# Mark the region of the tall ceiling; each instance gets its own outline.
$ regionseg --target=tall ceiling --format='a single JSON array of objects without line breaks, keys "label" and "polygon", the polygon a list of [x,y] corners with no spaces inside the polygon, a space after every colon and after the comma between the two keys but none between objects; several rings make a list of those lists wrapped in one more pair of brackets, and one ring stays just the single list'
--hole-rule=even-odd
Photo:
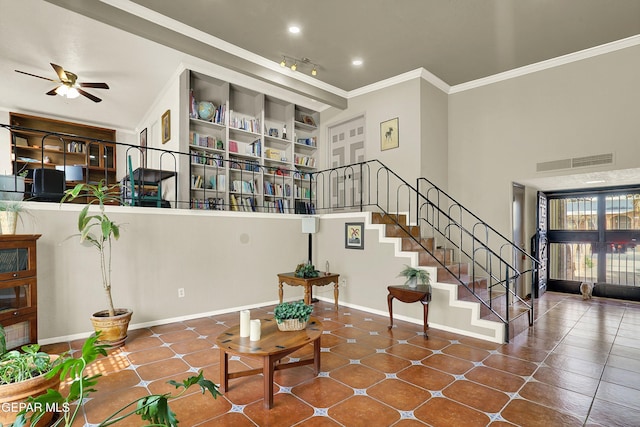
[{"label": "tall ceiling", "polygon": [[[315,97],[328,105],[338,105],[357,89],[421,68],[428,70],[446,87],[458,85],[543,61],[635,36],[640,35],[640,0],[404,0],[393,2],[378,0],[187,0],[0,0],[0,71],[1,107],[80,120],[107,126],[133,130],[181,64],[204,60]],[[73,100],[44,94],[53,87],[51,82],[16,73],[15,69],[55,79],[50,61],[78,74],[80,81],[108,82],[110,90],[88,90],[104,100],[98,105],[83,97]],[[308,76],[310,69],[303,66],[295,73],[278,65],[284,55],[297,58],[305,57],[317,64],[318,76]],[[293,24],[301,28],[300,34],[289,34],[288,27]],[[356,57],[364,63],[356,67],[350,63]]]}]

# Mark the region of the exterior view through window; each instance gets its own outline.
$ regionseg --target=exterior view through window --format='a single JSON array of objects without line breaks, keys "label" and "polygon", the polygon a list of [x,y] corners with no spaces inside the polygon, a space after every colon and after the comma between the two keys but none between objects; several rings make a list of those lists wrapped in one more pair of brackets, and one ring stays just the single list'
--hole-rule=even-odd
[{"label": "exterior view through window", "polygon": [[560,195],[548,194],[548,227],[549,249],[548,269],[549,275],[549,289],[566,291],[582,282],[592,282],[600,285],[599,294],[603,296],[621,297],[639,295],[640,281],[640,190],[621,192],[607,192]]}]

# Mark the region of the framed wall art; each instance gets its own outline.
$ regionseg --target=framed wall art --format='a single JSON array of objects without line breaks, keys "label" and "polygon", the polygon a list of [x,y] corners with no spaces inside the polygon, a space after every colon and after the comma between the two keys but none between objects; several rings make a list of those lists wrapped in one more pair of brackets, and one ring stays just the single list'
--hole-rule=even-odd
[{"label": "framed wall art", "polygon": [[399,144],[399,118],[394,118],[380,123],[380,143],[381,151],[398,148]]},{"label": "framed wall art", "polygon": [[169,141],[171,137],[170,118],[170,110],[167,110],[162,116],[161,120],[162,134],[162,142],[163,144]]},{"label": "framed wall art", "polygon": [[364,222],[359,222],[357,223],[345,223],[345,248],[350,249],[364,249]]}]

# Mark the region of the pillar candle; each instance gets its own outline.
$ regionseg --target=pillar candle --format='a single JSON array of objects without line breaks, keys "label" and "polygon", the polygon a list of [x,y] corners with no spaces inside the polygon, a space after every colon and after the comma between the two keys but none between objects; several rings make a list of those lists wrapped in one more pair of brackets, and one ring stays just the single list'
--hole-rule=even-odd
[{"label": "pillar candle", "polygon": [[240,337],[248,337],[250,334],[250,311],[248,310],[242,310],[240,313]]},{"label": "pillar candle", "polygon": [[255,320],[251,320],[250,331],[250,341],[255,341],[260,340],[261,332],[261,321],[258,319],[253,319]]}]

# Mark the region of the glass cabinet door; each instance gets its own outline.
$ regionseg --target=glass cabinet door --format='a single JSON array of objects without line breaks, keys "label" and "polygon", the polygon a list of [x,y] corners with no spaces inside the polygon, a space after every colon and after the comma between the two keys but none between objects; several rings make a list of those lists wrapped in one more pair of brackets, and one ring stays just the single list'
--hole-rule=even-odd
[{"label": "glass cabinet door", "polygon": [[89,166],[94,167],[100,167],[100,160],[101,156],[100,151],[100,146],[97,144],[90,144],[89,147],[89,151],[88,162]]}]

